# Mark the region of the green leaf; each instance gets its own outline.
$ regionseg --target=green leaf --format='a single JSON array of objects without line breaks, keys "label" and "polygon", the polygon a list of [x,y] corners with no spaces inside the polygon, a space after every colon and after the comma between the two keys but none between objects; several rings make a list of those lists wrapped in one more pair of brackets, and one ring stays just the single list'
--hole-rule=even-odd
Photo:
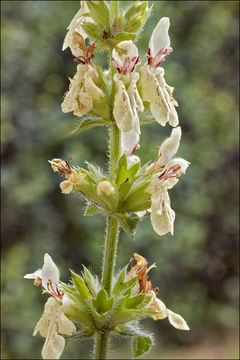
[{"label": "green leaf", "polygon": [[81,25],[83,29],[87,34],[88,36],[94,40],[101,40],[102,36],[102,34],[101,30],[98,25],[95,24],[90,22],[84,21]]},{"label": "green leaf", "polygon": [[119,274],[116,281],[114,285],[113,292],[114,295],[119,295],[123,292],[125,296],[126,294],[124,293],[128,290],[130,290],[130,294],[131,296],[131,291],[134,286],[136,285],[137,281],[137,277],[135,277],[127,281],[124,281],[125,277],[126,270],[124,270],[128,267],[126,266]]},{"label": "green leaf", "polygon": [[136,336],[133,341],[133,357],[135,358],[140,356],[149,351],[152,345],[152,340],[150,336]]},{"label": "green leaf", "polygon": [[147,11],[148,7],[148,1],[134,1],[128,8],[125,12],[124,14],[124,18],[127,20],[129,20],[136,15],[142,15]]},{"label": "green leaf", "polygon": [[102,171],[101,171],[100,167],[97,167],[87,161],[84,162],[87,164],[89,170],[89,174],[94,180],[97,185],[101,180],[103,176],[104,176]]},{"label": "green leaf", "polygon": [[137,173],[140,167],[140,160],[139,162],[135,164],[128,169],[128,172],[130,180],[134,180],[133,179]]},{"label": "green leaf", "polygon": [[127,265],[120,271],[115,281],[114,286],[112,292],[114,295],[118,295],[123,291],[124,283],[125,278],[128,265]]},{"label": "green leaf", "polygon": [[105,1],[100,1],[97,3],[96,3],[93,1],[88,1],[87,5],[89,9],[90,13],[90,15],[94,21],[100,28],[105,29],[108,31],[109,31],[109,9]]},{"label": "green leaf", "polygon": [[76,331],[78,332],[71,334],[73,335],[67,335],[61,334],[65,339],[66,341],[79,340],[84,340],[90,338],[94,335],[94,330],[92,329],[86,329],[86,331]]},{"label": "green leaf", "polygon": [[129,237],[133,239],[135,235],[137,225],[140,220],[140,218],[138,217],[131,217],[127,215],[118,215],[117,217],[119,221],[121,227],[126,233]]},{"label": "green leaf", "polygon": [[145,203],[151,199],[151,194],[146,192],[146,190],[150,182],[146,176],[146,179],[135,185],[135,183],[128,195],[124,201],[119,207],[120,210],[125,211],[131,213],[131,212],[142,211],[138,209],[145,209]]},{"label": "green leaf", "polygon": [[101,213],[101,211],[95,204],[91,203],[87,206],[87,207],[85,211],[84,216],[90,216]]},{"label": "green leaf", "polygon": [[99,126],[103,126],[107,125],[107,121],[100,118],[94,117],[90,117],[89,115],[89,117],[82,119],[80,123],[72,132],[72,134],[76,134],[87,130],[94,127]]},{"label": "green leaf", "polygon": [[73,282],[80,295],[81,298],[86,298],[90,296],[92,296],[91,295],[88,288],[85,284],[82,278],[78,275],[72,271],[71,272],[73,278]]},{"label": "green leaf", "polygon": [[82,275],[84,281],[91,293],[94,297],[96,297],[99,290],[99,284],[97,276],[94,276],[83,264],[84,269],[84,273]]},{"label": "green leaf", "polygon": [[118,165],[118,167],[116,172],[117,176],[116,183],[119,184],[123,183],[128,177],[127,160],[126,156],[124,153],[119,160]]},{"label": "green leaf", "polygon": [[113,304],[114,299],[112,298],[108,299],[107,293],[106,293],[105,289],[101,289],[98,293],[96,299],[92,299],[93,305],[99,314],[101,314],[105,313],[111,309]]},{"label": "green leaf", "polygon": [[127,40],[134,40],[136,38],[137,34],[138,33],[124,32],[120,32],[115,35],[114,35],[113,39],[113,43],[115,47],[119,42]]},{"label": "green leaf", "polygon": [[140,305],[141,304],[142,304],[145,299],[146,294],[142,294],[132,297],[126,299],[125,307],[129,309],[133,309]]},{"label": "green leaf", "polygon": [[125,182],[120,185],[119,190],[119,202],[123,203],[122,202],[126,199],[125,198],[129,192],[132,186],[132,184],[128,178]]}]

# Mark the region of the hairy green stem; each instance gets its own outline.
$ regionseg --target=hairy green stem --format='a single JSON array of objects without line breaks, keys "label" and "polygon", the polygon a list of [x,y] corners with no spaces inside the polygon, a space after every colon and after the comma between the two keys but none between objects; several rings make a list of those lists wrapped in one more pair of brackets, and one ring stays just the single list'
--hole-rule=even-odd
[{"label": "hairy green stem", "polygon": [[108,346],[109,334],[110,333],[100,334],[98,333],[96,336],[95,342],[95,346],[94,350],[95,354],[95,359],[106,359],[107,355]]},{"label": "hairy green stem", "polygon": [[117,247],[118,233],[118,220],[111,216],[110,215],[107,219],[106,237],[105,240],[104,257],[103,264],[102,281],[102,285],[105,289],[109,295],[111,294],[114,269],[116,252]]}]

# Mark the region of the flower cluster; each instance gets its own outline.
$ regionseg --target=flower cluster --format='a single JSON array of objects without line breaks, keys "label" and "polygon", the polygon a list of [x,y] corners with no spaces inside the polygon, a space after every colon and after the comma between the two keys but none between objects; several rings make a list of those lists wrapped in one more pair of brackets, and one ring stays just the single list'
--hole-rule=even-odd
[{"label": "flower cluster", "polygon": [[76,328],[72,321],[69,320],[65,315],[65,313],[71,305],[71,300],[62,290],[59,278],[59,271],[57,267],[50,256],[46,253],[44,256],[44,264],[42,269],[38,269],[34,273],[25,275],[24,278],[29,279],[34,279],[34,285],[38,286],[41,285],[44,293],[48,293],[50,296],[45,305],[43,314],[36,326],[33,333],[34,337],[38,332],[46,339],[42,351],[42,355],[43,359],[58,359],[62,353],[65,345],[65,338],[61,335],[71,335],[76,332]]},{"label": "flower cluster", "polygon": [[[179,147],[181,136],[181,129],[178,125],[178,115],[176,110],[177,102],[173,97],[173,88],[167,84],[164,78],[164,70],[160,65],[172,51],[168,32],[170,24],[169,19],[165,17],[160,19],[150,38],[148,50],[146,55],[147,61],[137,71],[137,67],[141,64],[137,47],[131,40],[120,41],[112,50],[112,65],[115,69],[113,76],[114,95],[113,102],[113,118],[121,133],[121,153],[126,155],[128,166],[132,166],[140,161],[139,157],[135,155],[135,151],[140,148],[140,126],[139,113],[150,110],[154,119],[164,127],[167,123],[174,127],[170,136],[159,149],[159,154],[156,160],[146,169],[146,174],[152,174],[151,185],[146,189],[151,195],[151,221],[154,229],[160,236],[169,232],[173,235],[173,227],[176,213],[171,209],[168,192],[176,183],[180,175],[184,174],[189,164],[186,160],[179,158],[173,158]],[[82,63],[77,66],[77,72],[71,81],[70,88],[62,104],[63,112],[72,111],[80,117],[86,114],[96,113],[95,109],[102,101],[107,100],[108,94],[98,80],[99,72],[96,66],[92,61],[95,42],[87,48],[85,41],[89,37],[83,28],[85,22],[94,23],[94,19],[90,18],[87,2],[82,2],[81,7],[69,26],[64,43],[63,49],[70,47],[73,56]],[[70,193],[76,181],[83,181],[84,177],[64,175],[69,179],[60,185],[64,193]],[[102,75],[107,83],[109,82],[109,73],[105,71]],[[140,212],[136,212],[141,217],[145,212]]]},{"label": "flower cluster", "polygon": [[69,161],[73,159],[71,158],[67,161],[61,159],[57,159],[49,160],[49,162],[51,165],[54,172],[58,172],[60,176],[65,175],[65,176],[67,180],[65,180],[60,183],[60,187],[62,191],[63,194],[68,194],[72,192],[74,185],[84,183],[86,175],[75,169],[70,167],[69,165]]}]

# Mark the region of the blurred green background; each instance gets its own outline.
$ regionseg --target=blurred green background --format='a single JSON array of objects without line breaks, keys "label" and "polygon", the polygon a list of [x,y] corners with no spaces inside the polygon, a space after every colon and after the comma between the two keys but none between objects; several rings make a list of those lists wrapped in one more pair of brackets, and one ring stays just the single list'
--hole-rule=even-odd
[{"label": "blurred green background", "polygon": [[[174,96],[179,103],[178,111],[183,133],[182,143],[178,155],[190,161],[191,165],[177,186],[170,190],[172,206],[176,213],[174,236],[168,235],[161,238],[155,234],[147,216],[138,226],[136,238],[133,242],[121,232],[118,251],[117,268],[123,267],[135,251],[145,256],[151,265],[155,261],[158,267],[151,272],[153,285],[160,287],[160,296],[169,308],[183,316],[191,328],[190,332],[176,331],[166,320],[155,322],[150,319],[143,321],[144,327],[155,334],[155,346],[145,358],[166,359],[238,359],[238,269],[237,265],[238,203],[238,102],[238,2],[228,1],[155,1],[153,11],[138,42],[141,59],[145,62],[144,54],[148,51],[148,38],[160,17],[169,16],[171,21],[170,34],[173,51],[163,64],[168,84],[175,87]],[[68,76],[72,77],[77,69],[68,50],[62,53],[61,49],[67,26],[79,7],[79,1],[2,1],[2,13],[2,216],[3,245],[2,266],[2,359],[41,359],[41,350],[44,340],[40,336],[32,337],[33,328],[40,317],[47,297],[29,281],[23,280],[23,275],[42,266],[44,253],[48,252],[61,269],[61,280],[69,280],[69,267],[79,273],[83,264],[90,267],[96,274],[101,274],[104,225],[104,219],[100,217],[83,217],[84,202],[76,194],[62,195],[59,188],[60,179],[52,171],[47,160],[56,157],[67,159],[72,156],[74,165],[84,165],[85,159],[106,168],[107,134],[105,128],[95,128],[81,135],[70,135],[71,131],[80,121],[71,114],[62,114],[60,106],[64,93],[68,88]],[[144,162],[154,159],[157,152],[156,147],[172,131],[168,124],[164,129],[156,123],[142,128],[141,148],[138,152]],[[88,342],[72,342],[66,348],[63,358],[84,359],[89,358],[92,344]],[[126,340],[119,343],[113,340],[112,348],[118,351],[111,353],[112,358],[130,358],[130,345]],[[107,67],[108,55],[99,53],[96,57],[103,67]],[[121,6],[126,7],[128,2],[122,1]]]}]

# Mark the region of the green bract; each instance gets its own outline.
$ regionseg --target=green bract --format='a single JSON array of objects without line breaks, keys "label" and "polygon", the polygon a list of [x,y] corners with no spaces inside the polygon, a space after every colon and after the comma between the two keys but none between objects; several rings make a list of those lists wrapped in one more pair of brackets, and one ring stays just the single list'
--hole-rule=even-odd
[{"label": "green bract", "polygon": [[92,337],[97,333],[111,332],[125,337],[133,337],[133,353],[134,357],[138,357],[149,350],[152,343],[152,336],[142,331],[137,321],[142,318],[153,315],[152,311],[146,309],[146,305],[150,302],[151,296],[144,294],[133,295],[133,291],[137,284],[137,276],[127,281],[125,280],[127,267],[121,270],[116,277],[113,288],[112,295],[109,297],[104,289],[100,287],[97,277],[92,274],[85,266],[81,276],[72,271],[72,285],[60,283],[66,295],[71,299],[71,303],[66,314],[74,323],[77,328],[77,332],[70,336],[65,336],[66,340],[76,339],[83,340]]}]

